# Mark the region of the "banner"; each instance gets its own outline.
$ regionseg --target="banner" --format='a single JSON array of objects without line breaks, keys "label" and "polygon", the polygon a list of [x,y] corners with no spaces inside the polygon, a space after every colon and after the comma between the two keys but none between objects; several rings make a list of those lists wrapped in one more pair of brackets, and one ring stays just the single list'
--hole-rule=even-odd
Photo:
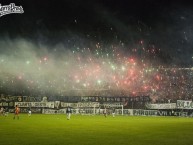
[{"label": "banner", "polygon": [[176,103],[166,103],[162,104],[146,104],[146,107],[149,109],[176,109]]},{"label": "banner", "polygon": [[[191,117],[193,116],[193,112],[180,111],[158,110],[152,110],[134,109],[115,109],[115,114],[118,115],[122,115],[122,111],[123,111],[123,115],[132,116],[191,116]],[[103,115],[103,113],[104,109],[85,108],[82,108],[78,109],[72,109],[72,114],[89,115]],[[66,114],[66,109],[42,109],[42,113],[45,114]],[[112,111],[111,109],[107,109],[107,113],[108,115],[112,115]],[[21,109],[26,109],[24,108],[23,108]],[[33,111],[32,112],[33,114]]]},{"label": "banner", "polygon": [[57,109],[61,108],[60,107],[60,101],[55,101],[54,103],[54,107]]},{"label": "banner", "polygon": [[86,103],[82,102],[78,102],[80,103],[77,103],[77,107],[79,108],[84,107],[99,107],[99,103],[97,102],[84,102]]},{"label": "banner", "polygon": [[[123,113],[124,115],[128,115],[133,116],[133,109],[123,109]],[[122,109],[116,109],[115,112],[115,114],[120,115],[122,115]]]},{"label": "banner", "polygon": [[42,113],[45,114],[65,114],[66,113],[66,109],[61,109],[57,110],[51,109],[42,109]]},{"label": "banner", "polygon": [[121,107],[123,107],[121,106],[125,103],[119,102],[115,103],[103,103],[102,105],[107,108],[115,107],[113,108],[117,107],[115,108]]},{"label": "banner", "polygon": [[193,109],[193,102],[192,101],[182,100],[177,100],[177,101],[176,105],[178,109]]},{"label": "banner", "polygon": [[[66,109],[42,109],[42,114],[66,114]],[[72,114],[81,114],[80,109],[72,109]]]},{"label": "banner", "polygon": [[20,107],[36,107],[45,108],[43,107],[48,108],[54,108],[54,102],[15,102],[15,105],[18,105]]},{"label": "banner", "polygon": [[0,106],[5,107],[13,107],[14,106],[14,102],[0,102]]},{"label": "banner", "polygon": [[[30,111],[31,109],[32,113],[42,113],[42,109],[40,108],[31,108]],[[26,113],[27,114],[29,110],[28,108],[20,108],[20,113]],[[14,113],[14,109],[15,110],[13,107],[12,109],[8,109],[9,114],[10,113]]]},{"label": "banner", "polygon": [[23,98],[22,96],[4,96],[2,93],[0,97],[0,102],[5,102],[16,101],[20,102],[24,99]]},{"label": "banner", "polygon": [[70,106],[68,107],[76,108],[77,107],[77,103],[69,103],[61,102],[61,107],[64,108]]},{"label": "banner", "polygon": [[97,96],[90,97],[92,96],[88,97],[90,96],[82,96],[81,99],[82,102],[123,102],[127,101],[132,102],[148,102],[150,101],[150,97],[148,96],[131,96],[129,97],[130,96],[124,97],[120,96],[114,97],[116,96],[112,97],[105,96],[101,97]]},{"label": "banner", "polygon": [[157,116],[158,115],[158,111],[156,110],[147,110],[137,109],[133,109],[133,115],[136,116]]},{"label": "banner", "polygon": [[77,108],[88,107],[99,107],[99,103],[97,102],[83,102],[73,103],[69,103],[61,102],[61,107],[65,107],[69,106],[73,108]]}]

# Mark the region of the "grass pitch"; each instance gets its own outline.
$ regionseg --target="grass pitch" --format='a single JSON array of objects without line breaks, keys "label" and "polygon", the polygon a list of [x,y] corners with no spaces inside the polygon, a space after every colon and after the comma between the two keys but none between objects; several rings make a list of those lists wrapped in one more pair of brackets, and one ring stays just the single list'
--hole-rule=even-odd
[{"label": "grass pitch", "polygon": [[17,119],[13,120],[13,114],[9,114],[9,117],[0,116],[0,144],[3,145],[70,145],[192,145],[193,141],[193,118],[169,117],[147,117],[139,116],[141,117],[131,116],[116,116],[114,119],[111,115],[106,118],[103,116],[90,116],[72,115],[71,120],[67,120],[65,115],[52,115],[32,114],[31,118],[24,114],[20,114],[20,118],[18,121]]}]

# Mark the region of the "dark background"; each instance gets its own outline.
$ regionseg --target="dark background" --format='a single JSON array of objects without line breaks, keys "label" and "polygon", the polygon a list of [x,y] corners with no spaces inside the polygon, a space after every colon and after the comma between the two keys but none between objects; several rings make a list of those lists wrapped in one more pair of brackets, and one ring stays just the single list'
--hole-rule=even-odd
[{"label": "dark background", "polygon": [[170,58],[172,64],[177,65],[180,67],[192,67],[193,61],[193,2],[189,1],[175,0],[119,0],[115,1],[111,0],[65,0],[61,1],[51,0],[47,1],[39,0],[0,0],[1,5],[6,5],[14,2],[17,6],[21,5],[24,10],[24,14],[11,14],[0,17],[0,34],[1,39],[9,38],[14,39],[20,37],[36,42],[40,41],[46,44],[51,45],[61,42],[65,44],[70,41],[79,45],[87,46],[89,41],[100,42],[107,44],[123,42],[127,46],[134,47],[139,41],[143,41],[147,46],[154,45],[162,51],[163,55]]}]

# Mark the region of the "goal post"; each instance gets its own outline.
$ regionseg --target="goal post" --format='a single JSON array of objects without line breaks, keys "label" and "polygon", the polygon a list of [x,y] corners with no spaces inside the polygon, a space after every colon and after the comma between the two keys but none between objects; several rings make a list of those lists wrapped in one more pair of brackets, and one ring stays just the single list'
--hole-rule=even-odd
[{"label": "goal post", "polygon": [[[100,107],[106,108],[107,109],[112,108],[116,108],[117,109],[121,108],[121,115],[124,115],[124,110],[123,112],[124,106],[125,105],[119,104],[100,104]],[[95,106],[94,109],[96,109]],[[119,114],[118,112],[117,114]],[[95,111],[94,110],[94,112],[95,112]]]},{"label": "goal post", "polygon": [[120,104],[116,103],[118,104],[112,104],[110,103],[106,104],[108,103],[103,104],[95,103],[94,105],[94,103],[90,106],[84,106],[84,107],[82,106],[78,108],[76,109],[78,109],[80,114],[85,115],[90,115],[103,114],[104,109],[106,108],[108,111],[107,110],[108,114],[114,114],[112,113],[122,115],[124,114],[124,105]]}]

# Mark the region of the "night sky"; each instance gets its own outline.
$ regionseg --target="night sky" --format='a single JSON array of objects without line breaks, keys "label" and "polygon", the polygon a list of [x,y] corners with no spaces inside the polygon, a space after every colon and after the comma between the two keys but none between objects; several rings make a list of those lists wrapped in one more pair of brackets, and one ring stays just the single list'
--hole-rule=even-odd
[{"label": "night sky", "polygon": [[[122,66],[122,71],[128,67],[126,60],[133,64],[129,67],[143,70],[138,72],[140,76],[144,77],[144,71],[148,68],[191,68],[193,64],[193,2],[189,1],[171,0],[119,0],[115,1],[109,0],[65,0],[61,1],[51,0],[47,1],[23,0],[0,0],[1,5],[7,5],[14,2],[16,6],[22,6],[24,10],[24,14],[10,14],[0,17],[0,42],[1,72],[13,75],[13,78],[8,81],[13,82],[16,77],[20,80],[24,79],[28,82],[38,80],[40,76],[36,76],[39,72],[33,70],[39,70],[45,78],[42,82],[47,83],[46,81],[51,82],[60,86],[62,82],[57,81],[57,75],[66,75],[72,72],[73,77],[76,79],[75,83],[81,83],[83,87],[87,87],[95,82],[104,84],[102,88],[114,88],[114,85],[126,89],[121,82],[128,83],[128,76],[124,74],[119,74]],[[64,84],[70,83],[70,87],[74,88],[82,88],[72,82],[72,76],[68,75],[64,80]],[[100,72],[100,75],[86,73],[93,69]],[[42,88],[38,81],[33,89]],[[40,66],[35,62],[44,63],[50,67]],[[116,73],[107,68],[108,64]],[[95,79],[88,79],[89,74],[90,77],[97,76]],[[115,79],[114,82],[109,81],[111,77]],[[26,64],[32,67],[26,68]],[[61,71],[63,66],[65,73]],[[56,78],[52,82],[50,78]],[[74,67],[65,66],[69,64]],[[143,82],[144,86],[149,84]],[[156,88],[151,86],[151,90]],[[80,72],[76,74],[76,70]],[[15,68],[16,63],[18,67]]]},{"label": "night sky", "polygon": [[56,1],[29,1],[19,0],[13,1],[5,0],[1,0],[2,5],[8,4],[13,2],[24,7],[24,14],[14,14],[1,17],[0,26],[1,37],[8,36],[6,37],[13,38],[19,37],[42,42],[47,44],[66,43],[67,40],[74,40],[73,44],[76,43],[80,46],[80,41],[87,41],[82,45],[89,45],[89,40],[102,42],[106,45],[112,43],[122,41],[125,45],[134,47],[138,41],[143,41],[147,45],[154,45],[162,50],[165,55],[170,55],[169,63],[182,66],[190,67],[192,65],[193,47],[192,35],[193,27],[193,3],[188,1],[172,0],[166,1],[160,0],[156,1],[152,0],[122,0],[118,1],[104,0],[63,0],[62,2]]}]

